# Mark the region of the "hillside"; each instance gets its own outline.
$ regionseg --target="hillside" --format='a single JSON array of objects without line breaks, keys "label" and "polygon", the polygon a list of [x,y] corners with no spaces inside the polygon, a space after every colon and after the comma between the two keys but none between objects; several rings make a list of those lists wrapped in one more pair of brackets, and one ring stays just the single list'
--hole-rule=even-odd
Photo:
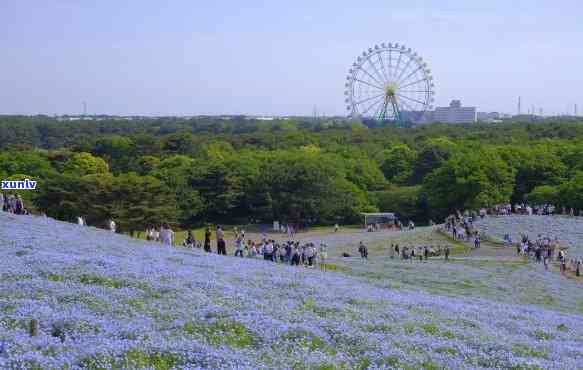
[{"label": "hillside", "polygon": [[[36,217],[0,214],[0,368],[180,368],[421,368],[578,368],[583,360],[583,316],[536,306],[489,301],[479,297],[465,298],[426,293],[421,287],[408,288],[404,283],[394,284],[393,280],[283,266],[262,261],[212,255],[154,244],[98,230]],[[38,320],[40,327],[38,336],[28,336],[30,319]]]}]

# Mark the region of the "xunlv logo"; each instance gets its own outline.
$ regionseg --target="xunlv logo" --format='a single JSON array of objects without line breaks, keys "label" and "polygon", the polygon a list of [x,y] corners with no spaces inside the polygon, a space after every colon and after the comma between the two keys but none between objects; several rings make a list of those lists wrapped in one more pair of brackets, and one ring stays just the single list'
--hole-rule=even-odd
[{"label": "xunlv logo", "polygon": [[27,179],[23,180],[3,180],[0,182],[1,184],[1,189],[6,190],[13,190],[17,189],[26,190],[32,190],[36,189],[37,181],[34,181]]}]

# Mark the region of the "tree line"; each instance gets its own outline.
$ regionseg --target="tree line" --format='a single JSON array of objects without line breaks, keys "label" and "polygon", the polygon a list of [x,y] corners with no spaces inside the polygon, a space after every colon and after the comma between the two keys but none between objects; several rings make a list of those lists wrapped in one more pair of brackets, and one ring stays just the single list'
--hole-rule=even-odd
[{"label": "tree line", "polygon": [[583,210],[583,124],[571,122],[549,122],[541,124],[508,123],[493,125],[429,125],[413,128],[380,127],[370,128],[358,121],[297,119],[272,121],[222,120],[213,118],[116,120],[60,122],[48,117],[0,117],[0,178],[5,179],[33,178],[39,182],[36,191],[21,192],[26,202],[37,211],[60,219],[71,220],[82,214],[90,224],[99,224],[112,217],[123,231],[143,230],[146,224],[168,222],[185,227],[211,222],[226,223],[270,222],[274,220],[304,224],[348,223],[357,222],[359,212],[394,211],[403,218],[423,222],[440,219],[457,209],[475,208],[509,202],[551,203]]}]

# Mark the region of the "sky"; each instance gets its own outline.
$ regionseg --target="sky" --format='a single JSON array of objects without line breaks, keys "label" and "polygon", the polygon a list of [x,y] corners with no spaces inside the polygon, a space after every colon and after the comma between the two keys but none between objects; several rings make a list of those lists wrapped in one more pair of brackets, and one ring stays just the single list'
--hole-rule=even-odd
[{"label": "sky", "polygon": [[185,0],[159,1],[143,0],[21,0],[0,2],[0,114],[82,114],[85,100],[88,114],[135,115],[197,115],[201,114],[312,115],[315,105],[320,115],[345,115],[344,85],[348,69],[362,51],[382,42],[397,42],[413,49],[427,61],[435,80],[436,105],[443,106],[453,99],[461,99],[464,105],[477,106],[480,111],[516,112],[518,96],[522,96],[523,111],[532,106],[544,109],[545,114],[572,112],[576,103],[583,114],[583,4],[578,0],[399,1],[387,0],[334,1],[322,0],[267,1]]}]

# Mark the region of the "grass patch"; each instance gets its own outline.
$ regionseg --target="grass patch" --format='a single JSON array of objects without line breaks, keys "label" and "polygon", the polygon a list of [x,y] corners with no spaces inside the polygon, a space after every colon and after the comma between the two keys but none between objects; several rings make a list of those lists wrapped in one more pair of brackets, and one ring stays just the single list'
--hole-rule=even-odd
[{"label": "grass patch", "polygon": [[123,361],[129,368],[152,368],[158,370],[169,370],[175,368],[181,364],[178,356],[174,354],[165,352],[157,352],[147,353],[137,349],[130,349],[125,355]]},{"label": "grass patch", "polygon": [[518,344],[513,346],[513,352],[517,355],[521,357],[530,358],[528,357],[541,358],[545,358],[545,360],[548,356],[547,351],[543,349],[539,350],[522,344]]},{"label": "grass patch", "polygon": [[459,353],[459,352],[456,348],[448,347],[440,347],[434,350],[436,351],[434,352],[444,354],[455,355]]},{"label": "grass patch", "polygon": [[326,271],[344,272],[348,272],[351,270],[348,267],[330,263],[321,263],[320,265],[320,269]]},{"label": "grass patch", "polygon": [[551,334],[541,330],[538,330],[534,332],[534,336],[539,340],[550,340],[554,338],[555,337]]},{"label": "grass patch", "polygon": [[377,325],[366,325],[362,327],[363,330],[367,332],[375,333],[379,333],[386,334],[393,333],[395,332],[394,328],[389,325],[385,324],[379,324]]},{"label": "grass patch", "polygon": [[336,315],[341,312],[339,309],[332,307],[324,307],[316,304],[314,300],[310,298],[302,299],[302,304],[301,308],[307,311],[310,311],[314,313],[318,316],[324,318]]},{"label": "grass patch", "polygon": [[80,282],[84,284],[91,285],[97,285],[112,288],[119,289],[132,286],[132,284],[125,280],[112,278],[102,276],[85,274],[80,277]]},{"label": "grass patch", "polygon": [[226,345],[237,348],[245,348],[257,345],[260,342],[256,335],[252,332],[242,323],[232,320],[221,319],[210,323],[194,323],[190,322],[185,324],[182,328],[183,331],[189,334],[200,338],[213,345]]},{"label": "grass patch", "polygon": [[50,281],[56,282],[60,282],[64,280],[64,277],[61,275],[56,274],[52,273],[43,273],[42,276],[46,279]]},{"label": "grass patch", "polygon": [[123,369],[143,369],[168,370],[176,368],[183,365],[178,356],[172,353],[155,351],[151,352],[146,352],[135,348],[129,350],[120,358],[115,358],[107,354],[97,354],[83,359],[79,364],[81,368],[92,370]]},{"label": "grass patch", "polygon": [[[287,342],[291,342],[295,345],[308,349],[313,352],[314,351],[319,351],[333,356],[337,353],[335,349],[326,343],[326,341],[318,336],[308,331],[304,330],[289,330],[280,338]],[[290,350],[294,347],[292,346]]]}]

